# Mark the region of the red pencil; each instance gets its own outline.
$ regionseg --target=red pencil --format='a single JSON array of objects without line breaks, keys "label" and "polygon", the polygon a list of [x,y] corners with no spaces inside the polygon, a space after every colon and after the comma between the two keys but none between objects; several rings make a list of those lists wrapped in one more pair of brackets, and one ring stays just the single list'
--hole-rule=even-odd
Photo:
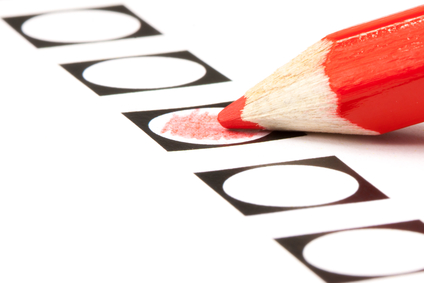
[{"label": "red pencil", "polygon": [[312,46],[264,80],[252,88],[242,97],[225,108],[218,116],[219,121],[225,128],[238,128],[305,131],[355,134],[380,134],[416,124],[424,121],[424,5],[415,8],[330,34]]}]

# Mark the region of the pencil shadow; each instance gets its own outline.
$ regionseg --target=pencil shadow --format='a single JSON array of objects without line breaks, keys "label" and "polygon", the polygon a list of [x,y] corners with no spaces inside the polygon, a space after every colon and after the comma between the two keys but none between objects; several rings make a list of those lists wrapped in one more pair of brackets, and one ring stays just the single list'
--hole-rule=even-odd
[{"label": "pencil shadow", "polygon": [[416,147],[419,146],[424,148],[424,124],[418,126],[403,129],[392,132],[386,133],[381,135],[371,136],[352,135],[330,134],[314,134],[318,138],[322,137],[327,139],[331,136],[334,136],[335,140],[342,142],[363,143],[364,145],[368,144],[369,145],[394,146],[412,146]]}]

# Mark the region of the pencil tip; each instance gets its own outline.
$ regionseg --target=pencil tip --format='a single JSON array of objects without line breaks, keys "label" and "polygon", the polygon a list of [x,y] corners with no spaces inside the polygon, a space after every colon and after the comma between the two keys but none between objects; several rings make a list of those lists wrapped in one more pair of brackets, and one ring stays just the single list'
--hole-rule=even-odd
[{"label": "pencil tip", "polygon": [[222,110],[218,115],[218,120],[221,125],[226,128],[233,129],[265,129],[258,124],[251,122],[242,120],[241,115],[244,108],[246,99],[244,95],[241,98],[235,101]]}]

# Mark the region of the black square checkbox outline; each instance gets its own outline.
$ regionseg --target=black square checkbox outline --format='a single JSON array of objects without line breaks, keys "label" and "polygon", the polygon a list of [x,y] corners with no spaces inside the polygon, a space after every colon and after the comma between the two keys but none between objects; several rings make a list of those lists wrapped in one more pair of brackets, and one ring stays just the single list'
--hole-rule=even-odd
[{"label": "black square checkbox outline", "polygon": [[193,144],[171,140],[160,136],[151,131],[148,125],[151,120],[161,115],[177,111],[201,108],[220,107],[227,107],[232,102],[225,102],[227,103],[222,103],[198,106],[182,108],[147,111],[131,112],[121,113],[147,134],[167,151],[174,151],[187,150],[211,148],[232,146],[236,145],[269,141],[297,137],[307,135],[302,132],[272,132],[266,136],[255,140],[240,143],[221,145],[213,145]]},{"label": "black square checkbox outline", "polygon": [[[176,88],[194,86],[225,82],[231,81],[229,79],[211,67],[188,51],[178,51],[176,52],[162,53],[145,55],[114,58],[110,58],[102,60],[90,61],[66,64],[60,65],[66,70],[89,88],[100,96],[136,92],[150,91],[155,90]],[[152,56],[156,56],[174,58],[189,60],[197,63],[203,66],[206,70],[206,74],[201,78],[193,82],[177,86],[157,88],[141,89],[129,89],[109,87],[94,84],[84,79],[83,72],[89,67],[97,63],[115,59],[138,57],[150,57]]]},{"label": "black square checkbox outline", "polygon": [[[389,197],[386,196],[335,156],[328,156],[330,157],[325,157],[286,162],[277,163],[262,165],[215,171],[195,173],[195,174],[221,196],[242,213],[247,216],[260,214],[314,207],[325,206],[369,201],[374,200],[386,199]],[[251,169],[270,166],[274,166],[275,165],[304,165],[315,166],[337,170],[345,173],[351,176],[357,180],[359,187],[356,193],[342,200],[330,203],[319,205],[300,207],[280,207],[257,205],[244,202],[231,197],[223,191],[223,185],[226,180],[236,174]],[[285,181],[282,178],[282,183]]]},{"label": "black square checkbox outline", "polygon": [[[303,256],[303,251],[307,244],[316,239],[322,236],[337,232],[372,228],[382,228],[402,230],[416,232],[424,234],[424,224],[418,220],[382,225],[371,226],[354,229],[339,230],[335,231],[320,233],[275,239],[279,244],[287,250],[300,261],[309,268],[317,275],[327,283],[333,283],[352,282],[375,278],[387,277],[391,276],[359,276],[343,275],[325,271],[314,266],[308,263]],[[420,270],[409,273],[416,273],[424,270]]]},{"label": "black square checkbox outline", "polygon": [[[72,11],[89,10],[100,10],[116,12],[122,13],[133,17],[139,21],[141,25],[137,31],[130,35],[124,37],[108,40],[102,40],[104,41],[108,41],[129,38],[150,36],[162,34],[154,28],[131,11],[123,5],[115,5],[117,6],[112,6],[96,8],[83,9],[73,10]],[[27,35],[22,32],[22,25],[28,20],[32,18],[41,15],[48,13],[41,13],[37,14],[23,16],[3,18],[10,26],[22,36],[36,47],[39,48],[59,46],[68,45],[81,44],[86,42],[67,43],[55,42],[41,40],[31,37]],[[70,11],[72,10],[64,10],[65,11]]]}]

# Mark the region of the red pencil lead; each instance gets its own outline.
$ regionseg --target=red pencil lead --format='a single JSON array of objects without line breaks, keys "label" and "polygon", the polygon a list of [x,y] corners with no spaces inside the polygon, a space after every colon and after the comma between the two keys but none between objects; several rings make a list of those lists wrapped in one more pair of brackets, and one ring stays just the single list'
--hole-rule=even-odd
[{"label": "red pencil lead", "polygon": [[234,129],[234,128],[241,129],[264,129],[264,128],[255,123],[247,121],[243,121],[241,118],[241,114],[243,109],[245,105],[245,99],[244,95],[240,98],[232,103],[219,113],[218,118],[219,123],[225,128]]}]

